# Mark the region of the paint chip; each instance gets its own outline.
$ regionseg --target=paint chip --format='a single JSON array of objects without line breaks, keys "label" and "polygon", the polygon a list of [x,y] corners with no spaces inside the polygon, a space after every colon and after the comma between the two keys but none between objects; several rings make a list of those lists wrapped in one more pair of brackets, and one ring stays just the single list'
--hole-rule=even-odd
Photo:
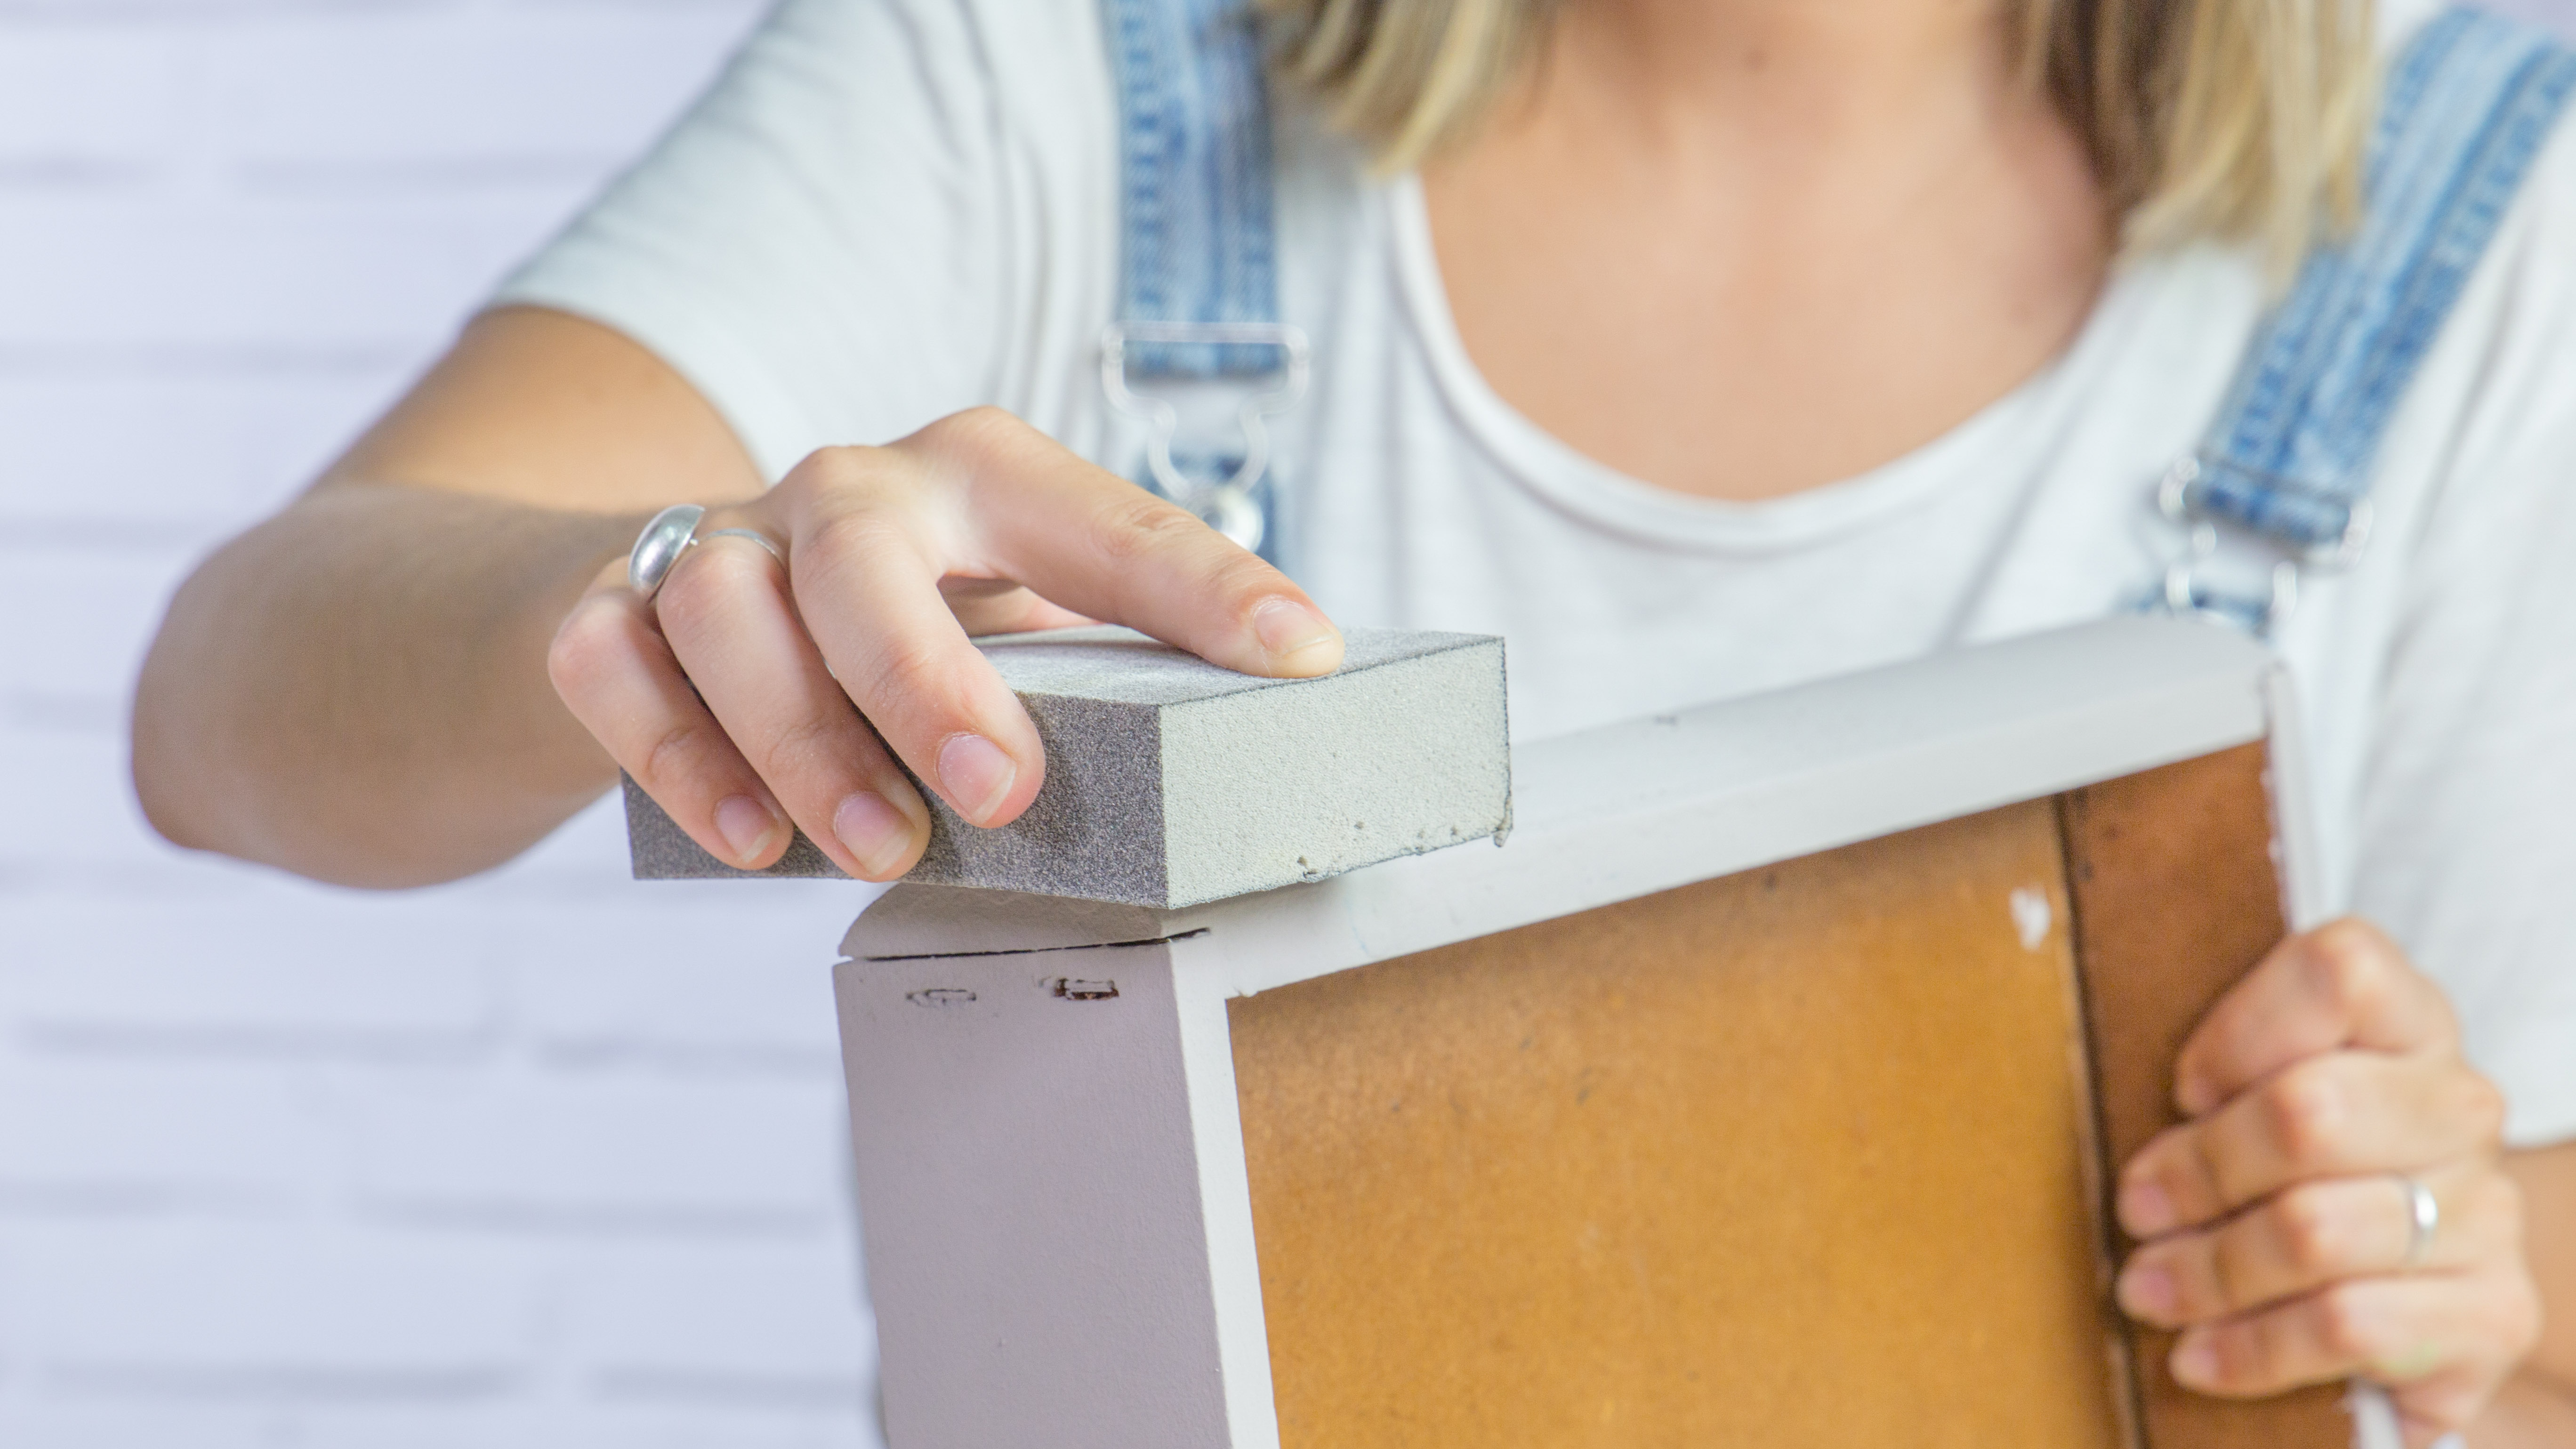
[{"label": "paint chip", "polygon": [[972,990],[961,988],[929,988],[908,993],[905,998],[914,1005],[933,1008],[942,1008],[958,1006],[974,1002],[978,998]]},{"label": "paint chip", "polygon": [[2026,951],[2037,951],[2047,938],[2053,921],[2053,909],[2046,890],[2034,885],[2013,889],[2009,898],[2009,909],[2022,946]]}]

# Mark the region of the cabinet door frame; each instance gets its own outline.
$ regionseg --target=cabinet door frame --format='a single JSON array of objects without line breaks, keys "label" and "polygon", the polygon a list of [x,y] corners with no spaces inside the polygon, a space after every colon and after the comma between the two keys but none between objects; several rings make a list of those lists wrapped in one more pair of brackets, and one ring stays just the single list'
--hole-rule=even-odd
[{"label": "cabinet door frame", "polygon": [[[1513,828],[1498,848],[1477,842],[1332,879],[1176,911],[899,884],[852,926],[837,973],[863,1225],[883,1348],[887,1411],[899,1443],[1277,1446],[1280,1441],[1228,1007],[1237,998],[2023,802],[2057,800],[2063,820],[2095,789],[2236,749],[2258,752],[2269,819],[2257,822],[2273,931],[2315,923],[2324,895],[2294,701],[2286,676],[2263,649],[2225,632],[2185,621],[2114,620],[1517,747]],[[2240,1441],[2161,1419],[2151,1390],[2133,1429],[2147,1449],[2207,1449]]]}]

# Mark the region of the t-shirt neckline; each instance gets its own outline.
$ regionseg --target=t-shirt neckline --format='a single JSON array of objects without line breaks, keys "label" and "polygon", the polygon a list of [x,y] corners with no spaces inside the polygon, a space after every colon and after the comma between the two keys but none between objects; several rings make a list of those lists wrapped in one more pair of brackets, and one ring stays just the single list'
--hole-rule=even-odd
[{"label": "t-shirt neckline", "polygon": [[2043,421],[2066,406],[2126,329],[2117,322],[2134,308],[2137,269],[2116,268],[2071,344],[2014,388],[1938,437],[1863,473],[1771,499],[1747,502],[1690,496],[1634,478],[1579,451],[1522,414],[1490,386],[1468,355],[1448,303],[1418,173],[1407,171],[1377,186],[1388,215],[1398,283],[1437,385],[1468,433],[1514,478],[1558,507],[1592,524],[1661,544],[1719,552],[1767,552],[1807,546],[1879,522],[1943,491],[1956,480],[2007,465],[2014,437],[2047,436]]}]

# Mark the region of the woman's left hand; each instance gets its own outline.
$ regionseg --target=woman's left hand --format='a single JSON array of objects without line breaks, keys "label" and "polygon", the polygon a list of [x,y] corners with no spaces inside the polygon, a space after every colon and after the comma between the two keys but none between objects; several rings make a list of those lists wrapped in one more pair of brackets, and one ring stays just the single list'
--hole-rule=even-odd
[{"label": "woman's left hand", "polygon": [[[2154,1137],[2122,1170],[2116,1202],[2120,1224],[2140,1241],[2116,1284],[2119,1305],[2139,1321],[2181,1331],[2169,1365],[2181,1385],[2220,1396],[2251,1397],[2358,1376],[2389,1387],[2411,1445],[2425,1445],[2469,1422],[2535,1341],[2539,1302],[2522,1256],[2520,1195],[2499,1167],[2502,1096],[2462,1060],[2455,1020],[2443,995],[2376,927],[2349,918],[2285,940],[2217,1005],[2189,1038],[2176,1067],[2176,1097],[2188,1121]],[[2432,1192],[2439,1221],[2429,1236],[2416,1232],[2414,1183]]]}]

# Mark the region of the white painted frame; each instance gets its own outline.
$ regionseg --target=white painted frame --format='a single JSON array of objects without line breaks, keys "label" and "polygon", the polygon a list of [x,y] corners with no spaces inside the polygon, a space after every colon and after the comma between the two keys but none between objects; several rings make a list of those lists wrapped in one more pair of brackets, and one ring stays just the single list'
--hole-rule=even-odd
[{"label": "white painted frame", "polygon": [[1279,1442],[1226,1004],[1231,998],[2079,787],[2267,738],[2286,918],[2313,925],[2324,898],[2291,683],[2267,651],[2235,634],[2197,622],[2124,618],[1520,746],[1514,754],[1514,827],[1497,849],[1480,842],[1253,896],[1171,911],[932,887],[896,887],[853,925],[837,977],[863,1219],[896,1449],[1008,1445],[1273,1449]]}]

